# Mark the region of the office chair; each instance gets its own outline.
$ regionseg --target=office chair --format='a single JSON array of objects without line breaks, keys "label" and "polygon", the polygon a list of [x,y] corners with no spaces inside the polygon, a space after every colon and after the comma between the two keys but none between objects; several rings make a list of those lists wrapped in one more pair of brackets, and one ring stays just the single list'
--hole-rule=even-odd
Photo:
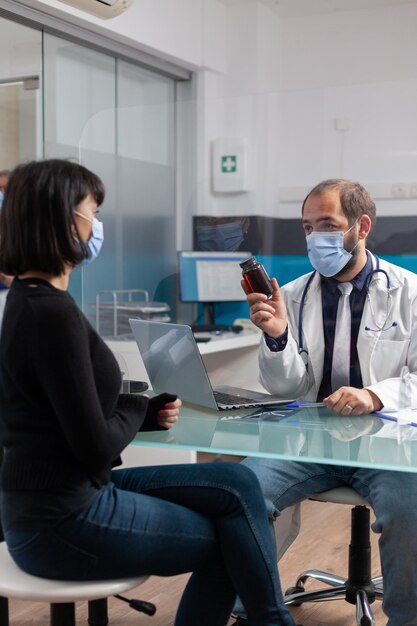
[{"label": "office chair", "polygon": [[[356,622],[358,626],[371,626],[375,623],[370,606],[376,599],[383,600],[382,576],[371,578],[370,514],[369,505],[357,492],[348,487],[340,487],[315,495],[311,500],[353,505],[351,513],[351,538],[349,546],[348,571],[348,579],[330,573],[318,570],[306,570],[299,575],[294,586],[289,588],[285,593],[285,605],[300,606],[303,602],[332,600],[341,598],[352,604],[356,605]],[[305,583],[310,578],[321,582],[329,586],[324,588],[305,591]]]}]

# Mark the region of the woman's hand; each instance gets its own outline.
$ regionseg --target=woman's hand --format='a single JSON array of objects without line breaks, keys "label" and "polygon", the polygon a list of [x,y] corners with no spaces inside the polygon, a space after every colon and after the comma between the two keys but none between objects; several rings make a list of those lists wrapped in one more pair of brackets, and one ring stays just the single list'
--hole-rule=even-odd
[{"label": "woman's hand", "polygon": [[14,277],[15,276],[10,276],[3,273],[0,273],[0,282],[1,282],[8,287],[10,287],[13,281]]},{"label": "woman's hand", "polygon": [[179,410],[182,405],[182,402],[178,397],[175,401],[166,403],[164,406],[164,408],[159,410],[157,416],[157,421],[158,425],[163,427],[169,429],[178,421],[179,414]]}]

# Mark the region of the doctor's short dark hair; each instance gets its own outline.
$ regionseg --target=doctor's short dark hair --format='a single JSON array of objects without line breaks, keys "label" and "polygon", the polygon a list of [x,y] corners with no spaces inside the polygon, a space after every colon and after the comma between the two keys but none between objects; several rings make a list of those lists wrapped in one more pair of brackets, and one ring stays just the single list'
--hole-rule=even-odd
[{"label": "doctor's short dark hair", "polygon": [[75,221],[74,210],[90,193],[99,206],[103,202],[105,194],[103,183],[98,176],[83,166],[67,160],[53,159],[41,161],[34,161],[17,166],[10,174],[0,215],[0,271],[15,277],[28,271],[38,271],[58,276],[65,270],[66,265],[75,266],[81,263],[88,255],[87,246],[81,242]]},{"label": "doctor's short dark hair", "polygon": [[329,179],[321,182],[310,191],[304,200],[302,207],[302,215],[304,211],[305,204],[309,197],[323,194],[329,190],[338,190],[342,209],[348,220],[349,225],[353,225],[362,215],[368,215],[371,220],[371,227],[375,226],[376,218],[376,207],[374,202],[368,191],[358,182],[345,179]]}]

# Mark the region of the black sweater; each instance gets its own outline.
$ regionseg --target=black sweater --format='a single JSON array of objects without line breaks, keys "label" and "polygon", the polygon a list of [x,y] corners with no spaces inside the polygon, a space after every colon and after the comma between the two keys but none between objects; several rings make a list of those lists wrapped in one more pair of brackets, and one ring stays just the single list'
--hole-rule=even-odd
[{"label": "black sweater", "polygon": [[111,467],[118,463],[118,457],[145,421],[148,399],[142,396],[120,395],[121,377],[118,365],[112,353],[79,309],[70,295],[39,279],[15,279],[9,292],[2,325],[0,345],[0,442],[5,450],[0,483],[2,491],[2,521],[8,529],[40,528],[55,522],[69,514],[83,509],[110,479]]}]

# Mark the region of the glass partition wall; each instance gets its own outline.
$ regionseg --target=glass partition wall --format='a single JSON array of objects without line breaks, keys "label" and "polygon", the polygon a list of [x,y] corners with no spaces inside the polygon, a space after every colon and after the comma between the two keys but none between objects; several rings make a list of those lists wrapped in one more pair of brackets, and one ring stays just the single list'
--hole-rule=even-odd
[{"label": "glass partition wall", "polygon": [[127,324],[129,303],[160,300],[166,309],[159,313],[166,319],[175,319],[176,295],[175,186],[175,81],[132,63],[53,35],[0,18],[1,47],[0,68],[0,170],[11,169],[19,163],[38,158],[68,158],[83,164],[101,177],[106,189],[106,197],[99,216],[104,225],[104,242],[98,263],[86,264],[72,273],[69,290],[103,336],[121,338],[131,331]]},{"label": "glass partition wall", "polygon": [[132,64],[50,35],[44,34],[44,115],[45,157],[56,156],[75,159],[99,175],[106,186],[106,199],[100,211],[100,219],[104,225],[104,241],[99,262],[85,265],[74,272],[71,281],[71,291],[102,335],[121,338],[131,333],[128,324],[129,308],[136,309],[145,301],[161,300],[165,305],[164,318],[175,316],[175,275],[176,269],[175,234],[175,81]]}]

